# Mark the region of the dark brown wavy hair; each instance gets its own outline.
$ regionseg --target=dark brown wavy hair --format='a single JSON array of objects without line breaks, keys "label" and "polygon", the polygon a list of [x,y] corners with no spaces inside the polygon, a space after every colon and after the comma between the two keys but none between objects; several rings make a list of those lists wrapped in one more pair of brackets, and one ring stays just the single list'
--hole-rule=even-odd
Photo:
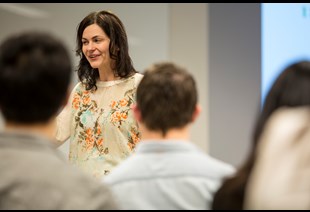
[{"label": "dark brown wavy hair", "polygon": [[115,67],[112,68],[114,72],[114,76],[123,78],[127,78],[137,72],[134,67],[131,58],[129,54],[129,48],[128,41],[124,25],[121,21],[116,15],[111,12],[107,11],[101,11],[97,12],[92,12],[85,17],[79,24],[77,28],[77,35],[76,39],[77,46],[76,51],[76,55],[80,57],[80,59],[77,71],[79,80],[85,85],[87,90],[97,89],[96,82],[99,77],[99,72],[97,68],[92,68],[82,51],[82,36],[84,31],[86,27],[93,24],[97,24],[106,34],[110,40],[109,50],[111,59],[115,60]]}]

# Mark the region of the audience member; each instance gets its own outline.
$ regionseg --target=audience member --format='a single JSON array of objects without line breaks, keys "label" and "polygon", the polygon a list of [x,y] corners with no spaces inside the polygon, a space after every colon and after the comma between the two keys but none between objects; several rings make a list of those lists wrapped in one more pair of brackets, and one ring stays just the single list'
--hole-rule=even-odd
[{"label": "audience member", "polygon": [[245,209],[264,210],[310,210],[309,200],[310,190],[310,107],[302,107],[293,109],[283,108],[273,114],[268,122],[257,147],[257,154],[255,164],[249,178],[248,184],[245,191]]},{"label": "audience member", "polygon": [[239,210],[243,209],[245,188],[246,188],[249,176],[255,163],[256,155],[256,149],[259,139],[267,121],[272,114],[278,109],[285,107],[293,108],[301,106],[310,106],[310,61],[297,61],[297,62],[286,67],[283,71],[277,78],[268,93],[264,102],[263,107],[259,114],[253,136],[253,142],[251,151],[250,151],[247,159],[241,167],[237,171],[235,175],[225,180],[221,187],[216,193],[213,200],[212,209],[226,210]]},{"label": "audience member", "polygon": [[104,185],[99,183],[84,173],[68,164],[62,153],[57,150],[53,140],[56,125],[55,118],[60,108],[65,105],[72,69],[69,55],[64,45],[50,34],[36,31],[29,31],[13,35],[3,41],[0,47],[0,88],[3,92],[0,96],[0,106],[4,121],[4,131],[0,133],[0,209],[13,210],[25,210],[88,209],[118,209],[109,189]]},{"label": "audience member", "polygon": [[122,209],[182,209],[187,210],[202,209],[209,209],[213,195],[220,185],[223,178],[234,173],[234,167],[208,155],[191,142],[189,130],[191,125],[199,115],[200,107],[197,102],[198,96],[195,81],[191,74],[183,68],[168,62],[156,63],[144,72],[144,76],[137,89],[137,102],[133,106],[133,113],[139,124],[142,137],[141,142],[137,144],[136,152],[120,164],[107,176],[102,180],[110,185]]}]

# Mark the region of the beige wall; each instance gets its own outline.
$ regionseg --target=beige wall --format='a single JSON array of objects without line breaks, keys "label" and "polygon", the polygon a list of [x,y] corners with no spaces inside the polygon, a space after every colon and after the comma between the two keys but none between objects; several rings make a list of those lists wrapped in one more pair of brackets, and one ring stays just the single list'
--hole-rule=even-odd
[{"label": "beige wall", "polygon": [[208,33],[208,4],[170,4],[170,10],[169,51],[169,55],[171,60],[186,67],[195,77],[197,84],[199,96],[199,104],[201,105],[202,109],[200,116],[193,125],[191,132],[191,136],[194,142],[207,152],[208,152],[209,134],[208,111],[209,109],[208,104],[208,65],[208,40],[209,42]]}]

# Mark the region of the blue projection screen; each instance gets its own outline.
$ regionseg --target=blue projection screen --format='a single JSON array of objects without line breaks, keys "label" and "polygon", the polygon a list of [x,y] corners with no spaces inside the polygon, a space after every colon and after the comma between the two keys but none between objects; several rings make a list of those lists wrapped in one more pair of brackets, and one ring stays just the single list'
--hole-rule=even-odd
[{"label": "blue projection screen", "polygon": [[262,11],[261,21],[262,27],[261,33],[262,41],[262,71],[261,102],[263,103],[266,95],[274,81],[283,69],[288,65],[299,60],[306,59],[310,59],[310,3],[262,3],[261,11]]}]

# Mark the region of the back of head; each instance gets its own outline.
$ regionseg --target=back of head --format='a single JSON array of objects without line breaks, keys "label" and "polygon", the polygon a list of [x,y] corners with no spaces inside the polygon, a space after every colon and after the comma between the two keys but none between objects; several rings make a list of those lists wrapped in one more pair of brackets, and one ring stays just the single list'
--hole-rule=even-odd
[{"label": "back of head", "polygon": [[266,98],[263,106],[262,111],[259,115],[254,134],[254,144],[252,150],[250,154],[250,159],[247,164],[248,166],[246,180],[248,180],[249,175],[251,172],[253,167],[256,162],[257,146],[258,145],[263,132],[266,128],[266,123],[275,112],[282,108],[286,108],[290,109],[297,108],[303,106],[310,106],[310,60],[300,60],[302,61],[297,61],[287,66],[281,73],[277,78],[270,89]]},{"label": "back of head", "polygon": [[42,123],[48,121],[51,117],[57,113],[59,109],[65,102],[71,75],[71,63],[69,55],[65,47],[61,42],[51,35],[47,33],[36,31],[28,31],[8,37],[0,46],[0,89],[2,94],[0,96],[0,107],[4,117],[7,121],[15,123],[25,124]]},{"label": "back of head", "polygon": [[215,209],[231,209],[240,210],[243,206],[244,194],[248,179],[256,160],[256,148],[259,140],[267,122],[273,113],[278,109],[283,107],[292,108],[310,105],[310,61],[302,60],[291,64],[286,67],[277,78],[270,89],[267,95],[261,112],[259,113],[255,128],[254,128],[252,149],[249,151],[248,156],[244,163],[238,170],[235,176],[224,181],[224,183],[215,195],[212,208]]},{"label": "back of head", "polygon": [[310,61],[299,61],[292,64],[287,67],[283,71],[278,77],[274,83],[268,94],[264,107],[265,111],[269,108],[278,108],[284,106],[293,107],[297,106],[310,105],[310,95],[309,91],[310,87]]},{"label": "back of head", "polygon": [[273,112],[282,107],[294,107],[310,105],[310,61],[303,60],[301,61],[297,61],[287,66],[277,78],[270,89],[264,103],[260,117],[257,124],[257,129],[255,133],[254,140],[257,141],[265,124],[267,120]]},{"label": "back of head", "polygon": [[274,112],[269,119],[263,132],[257,148],[257,158],[249,179],[248,185],[246,188],[244,205],[245,209],[260,210],[310,210],[309,202],[310,182],[310,168],[309,164],[310,154],[310,106],[304,107],[282,108]]},{"label": "back of head", "polygon": [[149,130],[160,131],[165,135],[168,130],[175,128],[179,128],[183,127],[192,121],[192,116],[196,106],[198,97],[195,80],[191,74],[184,69],[172,63],[166,62],[155,64],[145,71],[142,79],[137,89],[137,105],[141,112],[142,121]]}]

